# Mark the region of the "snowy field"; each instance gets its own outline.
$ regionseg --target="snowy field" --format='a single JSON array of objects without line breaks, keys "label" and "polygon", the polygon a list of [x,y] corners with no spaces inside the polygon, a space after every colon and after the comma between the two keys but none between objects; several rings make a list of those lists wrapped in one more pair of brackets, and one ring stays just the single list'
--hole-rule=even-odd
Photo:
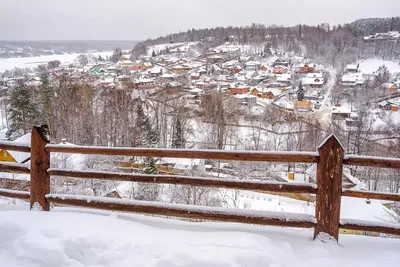
[{"label": "snowy field", "polygon": [[400,62],[398,61],[393,61],[378,59],[368,59],[359,62],[360,65],[359,68],[363,73],[367,74],[371,74],[377,70],[380,66],[384,65],[388,68],[391,73],[399,73],[400,71]]},{"label": "snowy field", "polygon": [[245,266],[324,266],[398,266],[400,259],[400,240],[348,235],[341,235],[339,245],[335,243],[324,243],[312,240],[313,231],[309,230],[286,229],[275,227],[254,226],[228,223],[196,223],[126,214],[122,214],[85,209],[57,208],[50,212],[30,211],[24,206],[5,204],[0,204],[0,266],[58,267],[107,266],[117,267],[122,266],[152,266],[161,267],[184,266],[202,266],[234,267]]},{"label": "snowy field", "polygon": [[[41,64],[46,64],[50,61],[54,60],[58,60],[62,63],[69,63],[78,57],[81,53],[75,53],[73,54],[48,55],[44,56],[36,57],[14,58],[0,59],[0,73],[5,71],[10,70],[16,67],[21,68],[32,68],[36,67]],[[106,52],[100,52],[90,53],[96,56],[102,55],[102,57],[111,56],[113,52],[111,50]]]}]

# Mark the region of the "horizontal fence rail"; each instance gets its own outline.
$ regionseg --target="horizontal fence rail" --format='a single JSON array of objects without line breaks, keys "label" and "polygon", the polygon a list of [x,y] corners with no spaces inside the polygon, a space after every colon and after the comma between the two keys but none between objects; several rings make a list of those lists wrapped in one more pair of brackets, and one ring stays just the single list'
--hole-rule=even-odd
[{"label": "horizontal fence rail", "polygon": [[8,189],[4,189],[0,188],[0,196],[5,197],[21,199],[29,200],[30,198],[30,193],[26,191],[12,190]]},{"label": "horizontal fence rail", "polygon": [[[369,232],[376,232],[400,235],[400,224],[390,224],[347,219],[340,218],[340,208],[342,196],[385,200],[390,201],[400,201],[400,194],[396,194],[342,189],[342,179],[343,165],[364,166],[386,168],[400,168],[400,158],[373,157],[354,155],[345,155],[343,148],[337,138],[331,135],[322,143],[317,152],[280,152],[201,150],[178,149],[138,148],[112,147],[96,147],[65,145],[50,145],[45,127],[35,126],[32,131],[31,147],[26,144],[16,144],[12,142],[0,142],[0,148],[22,152],[31,153],[31,167],[24,164],[5,162],[0,162],[0,171],[24,173],[29,173],[31,178],[29,184],[30,192],[6,189],[0,189],[0,196],[21,199],[29,200],[32,207],[37,201],[45,211],[50,211],[50,203],[127,212],[132,212],[155,215],[218,221],[266,225],[307,228],[314,228],[314,239],[319,233],[324,232],[329,234],[338,240],[339,228]],[[50,176],[57,176],[87,179],[99,179],[113,181],[124,181],[146,183],[169,184],[265,192],[314,194],[316,198],[315,217],[308,214],[297,214],[281,212],[230,209],[143,201],[96,197],[50,194]],[[177,175],[125,173],[101,171],[90,171],[50,168],[50,153],[90,154],[116,156],[133,156],[183,158],[267,162],[292,162],[317,163],[316,178],[316,184],[308,183],[286,182],[282,183],[210,177],[200,177]]]},{"label": "horizontal fence rail", "polygon": [[12,141],[0,141],[0,149],[9,150],[15,151],[22,152],[30,153],[31,151],[30,144],[28,143],[16,143]]},{"label": "horizontal fence rail", "polygon": [[132,148],[110,147],[69,146],[67,145],[46,145],[46,151],[51,152],[85,154],[110,155],[129,156],[161,157],[180,158],[212,159],[219,160],[257,161],[270,162],[295,162],[314,163],[318,162],[318,153],[314,152],[270,152],[248,151],[232,151],[210,150],[169,149],[147,148]]},{"label": "horizontal fence rail", "polygon": [[48,174],[52,176],[62,176],[66,177],[100,179],[120,181],[140,182],[145,183],[174,184],[220,188],[225,188],[241,190],[266,191],[293,193],[306,193],[317,194],[317,185],[309,183],[286,183],[264,182],[259,181],[237,180],[222,178],[200,177],[185,176],[163,175],[131,174],[112,172],[86,171],[81,171],[61,169],[49,169]]},{"label": "horizontal fence rail", "polygon": [[168,216],[207,220],[230,222],[235,222],[252,224],[307,228],[311,228],[315,226],[316,222],[314,216],[306,214],[302,214],[275,212],[270,212],[249,210],[229,209],[207,207],[188,205],[173,204],[156,202],[129,200],[124,200],[108,198],[64,195],[55,195],[49,194],[45,196],[49,202],[54,203],[76,206],[109,210],[124,211],[139,213]]},{"label": "horizontal fence rail", "polygon": [[348,165],[361,166],[370,167],[391,168],[400,168],[400,158],[378,157],[367,156],[351,155],[345,155],[344,158],[344,164]]},{"label": "horizontal fence rail", "polygon": [[384,233],[388,234],[399,235],[400,237],[400,224],[394,224],[366,221],[362,220],[346,219],[341,219],[340,222],[340,227],[344,229],[363,231],[370,232]]},{"label": "horizontal fence rail", "polygon": [[17,173],[29,173],[30,171],[30,167],[25,164],[16,163],[8,162],[0,162],[0,171],[12,172]]},{"label": "horizontal fence rail", "polygon": [[342,191],[342,196],[352,197],[363,198],[376,199],[381,200],[396,201],[400,201],[400,194],[392,193],[385,193],[368,191],[364,191],[352,190],[347,189]]}]

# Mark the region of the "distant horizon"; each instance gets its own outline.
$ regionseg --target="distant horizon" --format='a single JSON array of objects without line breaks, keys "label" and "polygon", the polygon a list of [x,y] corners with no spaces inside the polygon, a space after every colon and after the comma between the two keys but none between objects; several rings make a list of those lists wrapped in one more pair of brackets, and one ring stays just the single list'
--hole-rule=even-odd
[{"label": "distant horizon", "polygon": [[[12,39],[6,40],[8,39],[0,39],[0,42],[140,42],[144,41],[148,39],[155,39],[177,33],[181,32],[185,32],[193,29],[197,30],[209,28],[216,28],[220,27],[224,28],[231,27],[243,27],[250,26],[252,23],[248,24],[242,25],[217,25],[209,27],[190,28],[182,29],[172,32],[142,39]],[[292,25],[277,24],[273,24],[259,23],[267,26],[265,27],[275,26],[290,27],[294,27],[300,24],[310,26],[316,26],[327,22],[331,26],[337,26],[342,25],[349,24],[358,20],[365,19],[383,19],[395,17],[400,17],[400,16],[373,16],[371,17],[362,17],[345,22],[341,23],[330,23],[326,21],[317,23],[303,23],[299,22],[299,23]],[[253,23],[258,23],[257,21]]]},{"label": "distant horizon", "polygon": [[67,41],[80,40],[85,41],[108,40],[145,40],[193,29],[200,29],[231,26],[237,27],[260,23],[264,25],[280,25],[288,27],[300,24],[313,25],[328,23],[333,26],[346,24],[358,19],[369,18],[385,18],[399,16],[400,0],[382,0],[378,2],[370,0],[341,0],[331,1],[309,0],[305,1],[285,0],[274,2],[254,0],[248,0],[244,2],[240,0],[205,0],[195,3],[191,3],[184,0],[156,1],[151,2],[142,0],[133,1],[123,0],[108,1],[100,3],[94,0],[73,0],[55,3],[51,0],[32,1],[28,0],[10,1],[3,1],[0,11],[0,38],[5,41]]}]

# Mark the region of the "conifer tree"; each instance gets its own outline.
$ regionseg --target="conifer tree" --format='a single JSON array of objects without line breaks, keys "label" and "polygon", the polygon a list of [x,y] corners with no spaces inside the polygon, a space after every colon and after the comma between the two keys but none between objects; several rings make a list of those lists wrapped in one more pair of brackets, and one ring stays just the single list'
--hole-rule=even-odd
[{"label": "conifer tree", "polygon": [[23,84],[18,86],[11,90],[10,101],[10,117],[11,123],[10,128],[7,134],[10,137],[14,132],[21,131],[25,134],[29,132],[33,125],[37,123],[39,114],[36,103],[34,103],[32,93],[32,89]]},{"label": "conifer tree", "polygon": [[43,117],[46,121],[49,128],[49,132],[51,136],[52,134],[52,125],[51,121],[52,115],[52,106],[54,94],[54,90],[50,83],[49,78],[47,73],[43,73],[41,77],[40,91],[40,95],[42,107],[42,111]]},{"label": "conifer tree", "polygon": [[185,144],[184,133],[182,127],[181,120],[179,116],[178,115],[175,121],[175,129],[172,143],[172,147],[175,148],[184,148]]}]

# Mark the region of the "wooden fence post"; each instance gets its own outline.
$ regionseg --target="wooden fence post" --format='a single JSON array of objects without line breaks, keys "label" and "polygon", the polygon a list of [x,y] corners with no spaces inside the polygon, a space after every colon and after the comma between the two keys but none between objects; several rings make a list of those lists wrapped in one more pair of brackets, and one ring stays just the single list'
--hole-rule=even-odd
[{"label": "wooden fence post", "polygon": [[316,203],[315,216],[317,220],[317,224],[314,231],[314,239],[322,232],[329,234],[338,241],[339,231],[340,210],[342,187],[342,177],[343,167],[344,149],[336,137],[332,134],[322,143],[318,149],[319,155],[319,162],[317,163],[316,180],[318,187],[316,198]]},{"label": "wooden fence post", "polygon": [[41,206],[43,210],[48,211],[50,210],[50,206],[48,202],[45,197],[46,194],[50,193],[50,177],[47,172],[47,170],[50,166],[50,153],[45,151],[45,147],[48,142],[49,144],[48,129],[47,125],[40,126],[34,126],[32,130],[31,143],[31,169],[30,174],[31,178],[30,187],[30,208],[32,208],[35,202],[38,202]]}]

